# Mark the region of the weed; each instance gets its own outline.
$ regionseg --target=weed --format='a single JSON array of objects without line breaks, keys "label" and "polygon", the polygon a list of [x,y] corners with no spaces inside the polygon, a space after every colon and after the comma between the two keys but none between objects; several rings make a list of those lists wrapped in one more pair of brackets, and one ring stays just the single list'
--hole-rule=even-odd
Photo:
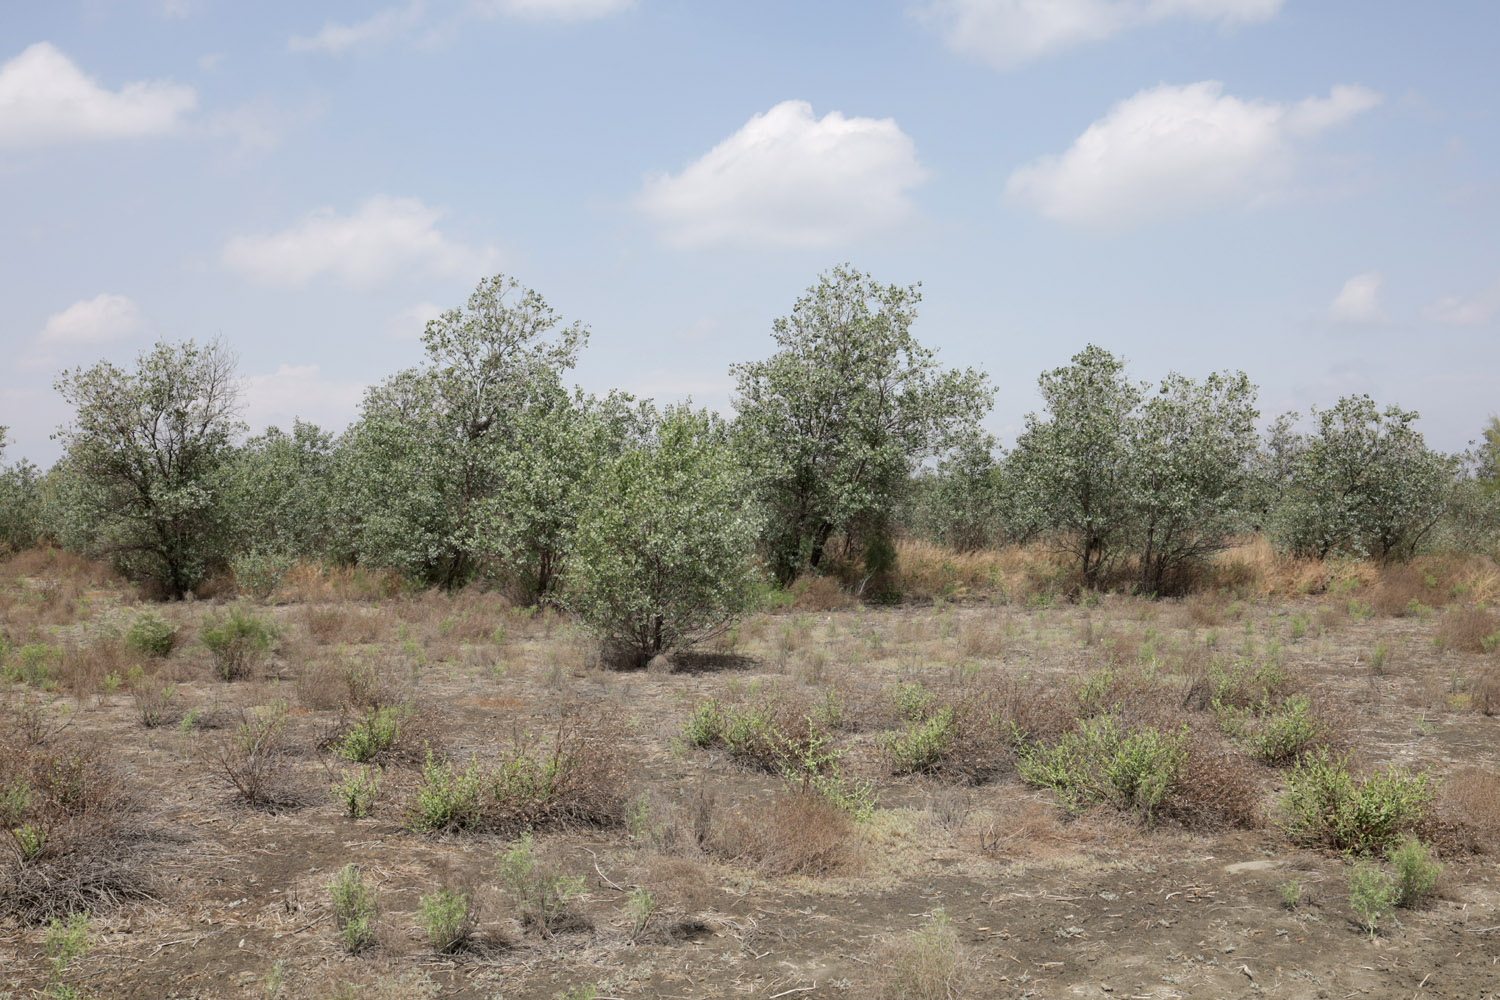
[{"label": "weed", "polygon": [[1302,896],[1302,887],[1300,882],[1294,878],[1280,885],[1279,890],[1281,905],[1288,910],[1294,910],[1301,904]]},{"label": "weed", "polygon": [[429,749],[422,770],[422,779],[407,808],[407,824],[415,829],[423,831],[457,830],[477,825],[482,815],[483,782],[476,759],[471,758],[467,766],[460,770],[447,760],[437,761]]},{"label": "weed", "polygon": [[953,709],[946,706],[923,721],[910,721],[904,730],[883,735],[879,742],[880,749],[889,761],[893,774],[932,773],[948,758],[956,736],[956,726]]},{"label": "weed", "polygon": [[1360,860],[1350,870],[1348,876],[1349,901],[1362,926],[1373,940],[1381,920],[1388,916],[1395,905],[1398,894],[1397,884],[1380,868],[1367,860]]},{"label": "weed", "polygon": [[417,921],[433,948],[440,953],[450,953],[462,950],[468,943],[477,925],[480,910],[473,893],[459,892],[443,887],[433,893],[423,895],[419,901]]},{"label": "weed", "polygon": [[367,885],[358,867],[351,863],[344,866],[328,885],[332,905],[337,940],[345,952],[355,954],[369,946],[375,940],[375,925],[378,913],[376,893],[373,887]]},{"label": "weed", "polygon": [[1433,858],[1431,848],[1416,836],[1406,835],[1389,851],[1388,858],[1395,869],[1396,898],[1395,905],[1407,908],[1419,906],[1431,895],[1443,870],[1442,865]]},{"label": "weed", "polygon": [[1018,774],[1028,783],[1053,789],[1069,804],[1078,808],[1093,801],[1110,801],[1122,808],[1140,813],[1148,822],[1171,788],[1186,755],[1187,729],[1169,735],[1151,727],[1121,733],[1111,715],[1081,722],[1077,730],[1066,734],[1055,745],[1022,747],[1017,760]]},{"label": "weed", "polygon": [[377,771],[357,768],[348,770],[332,784],[329,794],[332,801],[339,805],[345,816],[354,819],[364,818],[371,813],[378,796],[380,780]]},{"label": "weed", "polygon": [[283,700],[242,714],[238,725],[211,743],[207,751],[209,760],[246,803],[256,806],[292,805],[297,801],[297,796],[290,786],[286,772],[290,754],[289,740],[286,731],[287,705]]},{"label": "weed", "polygon": [[626,910],[631,922],[630,941],[637,942],[648,928],[657,911],[657,902],[653,894],[640,886],[631,891],[626,900]]},{"label": "weed", "polygon": [[172,704],[178,692],[177,686],[155,677],[144,677],[139,667],[133,667],[128,676],[131,694],[141,725],[147,728],[154,728],[173,721]]},{"label": "weed", "polygon": [[548,937],[565,922],[570,904],[584,893],[586,883],[583,877],[564,875],[539,862],[536,857],[532,835],[529,830],[498,855],[499,866],[498,879],[515,900],[524,924],[535,927]]}]

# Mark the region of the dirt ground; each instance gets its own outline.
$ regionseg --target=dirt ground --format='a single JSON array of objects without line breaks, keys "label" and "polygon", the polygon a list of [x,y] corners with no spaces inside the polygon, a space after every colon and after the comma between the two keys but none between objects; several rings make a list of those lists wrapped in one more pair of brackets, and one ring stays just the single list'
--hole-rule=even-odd
[{"label": "dirt ground", "polygon": [[[1437,643],[1445,611],[1383,617],[1351,595],[1149,602],[1114,596],[1093,605],[984,599],[928,607],[789,609],[754,616],[712,654],[633,674],[599,669],[588,642],[560,615],[517,613],[492,595],[423,595],[379,600],[255,605],[279,629],[275,652],[247,680],[218,681],[194,632],[217,605],[205,601],[157,608],[181,629],[177,652],[144,670],[177,684],[166,725],[144,727],[129,685],[2,686],[10,705],[41,704],[65,726],[60,737],[101,746],[135,801],[147,834],[141,866],[152,897],[92,914],[89,950],[49,984],[42,926],[0,922],[0,996],[27,997],[66,985],[98,998],[446,997],[845,998],[892,995],[893,947],[941,910],[958,942],[952,974],[933,996],[1066,998],[1385,998],[1475,1000],[1500,996],[1499,831],[1484,827],[1467,849],[1439,847],[1445,871],[1432,901],[1388,916],[1373,937],[1357,925],[1347,899],[1348,860],[1333,851],[1293,844],[1279,823],[1285,769],[1254,764],[1260,816],[1249,828],[1189,828],[1099,805],[1076,813],[1002,766],[976,781],[952,773],[894,776],[882,753],[881,705],[902,682],[949,691],[999,676],[1068,693],[1103,666],[1128,671],[1157,660],[1168,688],[1183,665],[1233,651],[1274,658],[1337,724],[1338,736],[1361,765],[1421,768],[1457,787],[1500,769],[1500,719],[1473,710],[1472,683],[1498,656]],[[387,761],[373,816],[349,820],[326,792],[344,764],[328,747],[346,714],[322,700],[314,665],[362,659],[412,678],[431,747],[457,761],[489,761],[519,733],[547,734],[571,717],[624,761],[622,800],[684,807],[710,797],[721,819],[765,826],[782,780],[681,739],[683,723],[705,697],[741,702],[779,691],[818,705],[836,690],[853,716],[868,707],[868,721],[837,730],[845,776],[872,782],[879,808],[849,827],[844,863],[825,873],[776,873],[746,857],[661,842],[635,823],[548,826],[536,834],[541,857],[587,884],[568,923],[549,936],[524,925],[493,872],[510,837],[488,832],[418,833],[404,811],[422,774],[418,760]],[[260,809],[241,803],[206,754],[244,709],[285,700],[291,749],[283,776],[297,801]],[[119,634],[143,605],[112,584],[81,591],[64,606],[36,580],[16,580],[4,623],[14,642],[88,643]],[[453,955],[435,953],[414,921],[419,897],[442,884],[472,886],[483,908],[472,947]],[[327,882],[351,861],[379,891],[377,944],[350,956],[335,941]],[[633,890],[649,890],[658,908],[642,930],[628,906]],[[1294,880],[1301,889],[1295,906],[1285,906],[1282,889]]]}]

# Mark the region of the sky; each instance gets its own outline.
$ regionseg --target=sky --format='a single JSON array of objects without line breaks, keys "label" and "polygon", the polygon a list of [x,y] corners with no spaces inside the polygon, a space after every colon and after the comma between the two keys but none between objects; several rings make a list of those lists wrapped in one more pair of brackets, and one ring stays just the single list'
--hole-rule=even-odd
[{"label": "sky", "polygon": [[51,463],[69,410],[52,386],[59,372],[106,358],[126,366],[153,341],[223,338],[239,356],[246,422],[256,429],[300,417],[338,430],[354,419],[365,387],[421,360],[422,325],[440,310],[462,305],[480,276],[502,272],[541,292],[566,321],[582,320],[592,332],[574,377],[589,392],[614,388],[731,411],[732,364],[772,353],[771,325],[823,271],[846,261],[887,283],[923,283],[916,334],[945,364],[987,370],[997,393],[988,427],[1008,442],[1039,403],[1035,379],[1093,342],[1127,358],[1137,379],[1235,369],[1251,375],[1267,418],[1361,392],[1419,412],[1431,445],[1461,450],[1500,405],[1500,76],[1500,4],[1483,0],[680,0],[408,0],[326,3],[211,0],[0,0],[0,424],[11,427],[6,458]]}]

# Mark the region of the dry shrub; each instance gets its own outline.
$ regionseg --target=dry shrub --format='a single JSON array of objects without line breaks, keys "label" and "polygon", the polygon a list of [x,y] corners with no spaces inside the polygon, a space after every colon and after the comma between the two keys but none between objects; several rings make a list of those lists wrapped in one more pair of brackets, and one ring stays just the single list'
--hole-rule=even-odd
[{"label": "dry shrub", "polygon": [[1493,663],[1480,670],[1471,683],[1469,690],[1469,708],[1486,716],[1500,715],[1500,663]]},{"label": "dry shrub", "polygon": [[393,597],[401,591],[401,578],[393,571],[377,570],[356,566],[351,567],[333,566],[312,562],[299,562],[283,575],[275,593],[275,599],[282,603],[326,603],[338,601],[358,601],[369,602]]},{"label": "dry shrub", "polygon": [[1064,733],[1073,728],[1075,721],[1074,702],[1069,692],[1033,679],[997,675],[986,684],[977,704],[990,710],[996,726],[1007,738],[1017,742],[1052,744]]},{"label": "dry shrub", "polygon": [[294,682],[300,706],[315,711],[349,708],[361,709],[402,703],[410,700],[416,685],[415,667],[394,655],[381,651],[353,654],[322,652],[299,657],[301,665]]},{"label": "dry shrub", "polygon": [[1159,810],[1159,815],[1191,829],[1214,830],[1229,828],[1251,829],[1261,825],[1260,791],[1257,768],[1243,754],[1202,736],[1195,735],[1189,739],[1187,754],[1179,768],[1173,784]]},{"label": "dry shrub", "polygon": [[237,725],[214,734],[205,745],[204,759],[220,780],[233,789],[239,799],[256,808],[290,808],[302,802],[302,787],[293,771],[293,745],[287,730],[287,717],[284,702],[248,711],[241,711]]},{"label": "dry shrub", "polygon": [[119,642],[105,637],[95,637],[84,641],[70,642],[64,645],[59,670],[59,685],[74,697],[80,700],[101,690],[110,674],[121,682],[137,661]]},{"label": "dry shrub", "polygon": [[1488,608],[1478,605],[1455,608],[1447,611],[1440,620],[1435,641],[1441,649],[1472,653],[1484,652],[1500,643],[1500,618]]},{"label": "dry shrub", "polygon": [[1318,625],[1320,630],[1327,631],[1346,625],[1351,621],[1347,605],[1341,601],[1334,601],[1330,603],[1324,603],[1319,606],[1317,614]]},{"label": "dry shrub", "polygon": [[79,911],[97,912],[124,902],[152,898],[151,880],[142,862],[145,839],[135,820],[136,806],[126,788],[106,764],[104,750],[98,743],[63,739],[35,719],[9,708],[0,720],[0,775],[5,783],[0,795],[0,916],[32,925]]},{"label": "dry shrub", "polygon": [[1103,639],[1100,644],[1105,660],[1111,667],[1120,668],[1133,666],[1139,661],[1141,648],[1143,644],[1141,633],[1133,629],[1116,628],[1111,630]]},{"label": "dry shrub", "polygon": [[1387,617],[1403,617],[1409,614],[1415,603],[1431,603],[1425,583],[1426,575],[1413,565],[1383,567],[1379,580],[1369,593],[1370,604],[1377,614]]},{"label": "dry shrub", "polygon": [[800,611],[823,612],[849,608],[857,605],[857,600],[841,587],[839,580],[833,576],[815,575],[804,575],[792,583],[788,590],[793,598],[792,607]]},{"label": "dry shrub", "polygon": [[367,611],[353,607],[335,606],[310,606],[305,608],[302,616],[309,635],[317,644],[371,644],[380,641],[388,623],[383,612],[377,609]]},{"label": "dry shrub", "polygon": [[1420,826],[1419,835],[1435,844],[1445,853],[1492,853],[1500,851],[1500,775],[1488,768],[1470,767],[1446,777],[1439,787],[1437,799]]},{"label": "dry shrub", "polygon": [[763,809],[745,808],[733,811],[715,810],[707,845],[712,852],[728,860],[749,864],[768,877],[796,875],[823,876],[850,874],[859,868],[860,860],[856,847],[854,822],[849,815],[816,793],[800,790],[782,790]]},{"label": "dry shrub", "polygon": [[1185,626],[1215,627],[1222,625],[1225,620],[1226,601],[1220,593],[1195,594],[1181,604]]}]

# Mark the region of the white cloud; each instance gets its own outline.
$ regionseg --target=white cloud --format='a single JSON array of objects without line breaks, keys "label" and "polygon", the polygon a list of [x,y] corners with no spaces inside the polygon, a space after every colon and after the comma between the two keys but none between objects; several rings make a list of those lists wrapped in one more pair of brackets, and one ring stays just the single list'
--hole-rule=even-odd
[{"label": "white cloud", "polygon": [[1222,83],[1207,81],[1181,86],[1164,85],[1141,92],[1119,103],[1082,133],[1063,155],[1043,157],[1012,172],[1006,194],[1052,218],[1073,223],[1114,224],[1222,205],[1246,205],[1276,195],[1291,173],[1298,144],[1379,104],[1379,95],[1359,86],[1335,86],[1327,98],[1309,98],[1293,104],[1241,99],[1222,94]]},{"label": "white cloud", "polygon": [[137,304],[127,297],[113,294],[101,294],[92,299],[79,301],[48,318],[41,333],[43,342],[77,344],[103,342],[134,333],[143,328],[143,320]]},{"label": "white cloud", "polygon": [[82,72],[66,55],[47,42],[35,43],[0,67],[0,147],[33,147],[72,141],[115,139],[164,133],[176,128],[182,115],[196,106],[196,96],[193,88],[164,81],[126,83],[119,91],[108,91]]},{"label": "white cloud", "polygon": [[422,302],[390,317],[385,324],[385,332],[387,339],[398,340],[416,340],[422,336],[428,323],[439,316],[445,310],[442,306],[429,302]]},{"label": "white cloud", "polygon": [[600,18],[622,12],[635,7],[635,0],[475,0],[472,6],[475,11],[484,16],[502,15],[539,20],[584,20]]},{"label": "white cloud", "polygon": [[1382,279],[1377,272],[1367,272],[1348,279],[1330,305],[1328,313],[1330,321],[1341,324],[1354,325],[1373,325],[1388,322],[1389,318],[1379,298]]},{"label": "white cloud", "polygon": [[223,264],[258,281],[271,285],[300,286],[315,278],[327,275],[351,287],[367,287],[407,270],[426,274],[472,278],[495,268],[500,254],[492,247],[472,247],[451,240],[435,227],[443,212],[426,206],[419,199],[376,196],[363,203],[352,213],[342,217],[328,207],[313,212],[289,229],[270,235],[241,236],[231,239],[222,250]]},{"label": "white cloud", "polygon": [[835,110],[818,120],[806,101],[787,101],[751,118],[744,126],[678,174],[650,177],[636,200],[637,207],[660,226],[668,243],[686,247],[723,243],[815,247],[839,243],[891,228],[915,216],[908,192],[923,181],[927,173],[917,161],[914,145],[892,119],[847,118]]},{"label": "white cloud", "polygon": [[213,112],[203,117],[202,130],[210,135],[231,141],[235,154],[246,156],[263,154],[279,146],[288,133],[317,119],[323,112],[323,105],[316,101],[297,106],[280,106],[264,98],[257,97],[237,107]]},{"label": "white cloud", "polygon": [[242,380],[244,409],[243,415],[254,431],[258,431],[273,424],[289,430],[295,418],[313,422],[328,430],[341,430],[353,421],[367,386],[359,381],[331,379],[323,376],[318,365],[282,365],[273,373],[250,376]]},{"label": "white cloud", "polygon": [[1489,322],[1500,314],[1500,280],[1470,296],[1444,296],[1427,306],[1423,314],[1427,320],[1450,325],[1481,325]]},{"label": "white cloud", "polygon": [[997,68],[1007,69],[1068,48],[1101,41],[1132,28],[1171,17],[1213,22],[1225,25],[1266,20],[1277,14],[1284,0],[933,0],[917,10],[920,17],[936,26],[953,50],[983,59]]},{"label": "white cloud", "polygon": [[366,20],[350,24],[344,24],[328,21],[318,33],[310,36],[294,36],[287,41],[288,50],[295,52],[323,52],[336,55],[356,47],[384,42],[408,32],[421,21],[424,11],[424,0],[414,0],[406,8],[394,7],[381,10]]}]

